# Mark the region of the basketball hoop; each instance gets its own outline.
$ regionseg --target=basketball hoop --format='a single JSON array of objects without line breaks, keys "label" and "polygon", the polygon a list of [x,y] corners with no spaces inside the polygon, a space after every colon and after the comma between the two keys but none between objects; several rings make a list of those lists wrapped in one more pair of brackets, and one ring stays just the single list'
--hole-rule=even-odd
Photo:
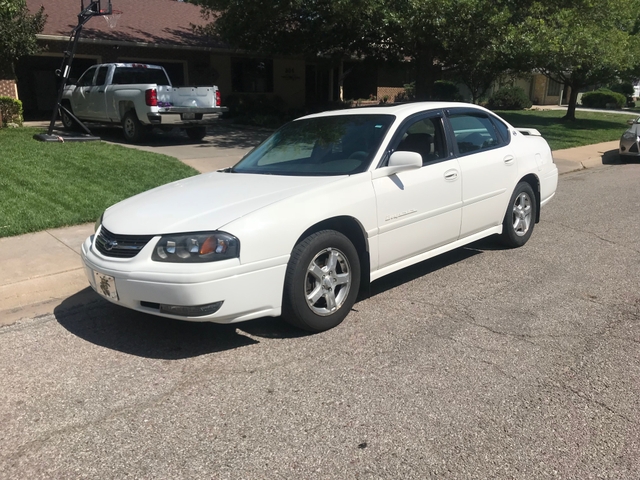
[{"label": "basketball hoop", "polygon": [[110,29],[114,29],[116,26],[119,19],[123,12],[122,11],[113,9],[110,14],[104,14],[102,15]]}]

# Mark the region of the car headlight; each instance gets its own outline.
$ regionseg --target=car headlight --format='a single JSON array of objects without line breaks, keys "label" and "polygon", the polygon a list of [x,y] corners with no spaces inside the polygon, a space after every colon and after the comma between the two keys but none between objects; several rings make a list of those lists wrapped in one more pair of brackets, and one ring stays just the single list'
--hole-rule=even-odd
[{"label": "car headlight", "polygon": [[229,234],[222,232],[199,232],[195,233],[168,235],[162,236],[155,247],[152,256],[152,260],[162,262],[189,263],[210,262],[239,257],[239,242],[237,238]]}]

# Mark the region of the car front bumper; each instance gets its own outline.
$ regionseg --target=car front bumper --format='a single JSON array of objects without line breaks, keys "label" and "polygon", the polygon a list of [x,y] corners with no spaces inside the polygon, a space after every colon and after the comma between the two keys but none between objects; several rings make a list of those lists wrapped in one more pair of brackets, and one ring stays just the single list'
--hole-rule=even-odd
[{"label": "car front bumper", "polygon": [[[223,323],[233,323],[268,316],[280,316],[284,279],[288,258],[282,257],[246,266],[234,259],[232,265],[219,265],[225,262],[205,264],[161,264],[151,261],[147,246],[136,256],[141,258],[123,260],[105,257],[94,249],[92,235],[82,245],[81,257],[87,279],[96,292],[113,303],[141,312],[188,321]],[[167,307],[193,307],[208,306],[223,302],[214,313],[193,315],[167,313],[175,310]],[[106,292],[99,284],[94,271],[101,278],[111,277],[116,291]],[[212,268],[209,272],[203,270],[203,265]]]},{"label": "car front bumper", "polygon": [[635,135],[631,136],[626,134],[621,137],[619,145],[619,153],[620,155],[637,157],[640,156],[640,142]]}]

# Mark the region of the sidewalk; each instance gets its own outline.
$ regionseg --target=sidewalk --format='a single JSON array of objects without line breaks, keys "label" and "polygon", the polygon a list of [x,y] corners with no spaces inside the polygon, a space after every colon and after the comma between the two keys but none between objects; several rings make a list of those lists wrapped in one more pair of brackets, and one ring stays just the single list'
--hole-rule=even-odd
[{"label": "sidewalk", "polygon": [[[99,298],[90,288],[81,265],[80,254],[80,245],[93,231],[93,223],[83,225],[46,231],[0,239],[0,326],[11,324],[22,318],[28,318],[51,313],[65,299],[65,305],[71,306],[84,304]],[[560,174],[611,163],[617,158],[618,141],[604,143],[552,152]],[[192,158],[180,158],[202,172],[221,167],[203,159],[196,161]],[[217,161],[234,163],[240,153],[236,151],[231,155],[220,156]],[[182,156],[179,148],[173,148],[172,153],[176,156]],[[186,149],[188,157],[193,154],[190,149]],[[73,295],[73,302],[68,299]]]}]

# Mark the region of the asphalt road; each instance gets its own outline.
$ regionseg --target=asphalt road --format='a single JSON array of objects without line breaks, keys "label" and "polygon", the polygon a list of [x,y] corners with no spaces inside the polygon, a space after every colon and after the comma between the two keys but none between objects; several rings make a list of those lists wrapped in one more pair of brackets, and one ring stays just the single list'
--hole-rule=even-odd
[{"label": "asphalt road", "polygon": [[234,327],[176,322],[124,310],[99,299],[70,310],[63,304],[54,314],[27,320],[0,330],[0,478],[235,478],[239,479],[304,478],[597,478],[638,479],[640,472],[640,163],[602,167],[562,176],[555,200],[544,210],[530,242],[522,249],[504,250],[485,240],[375,282],[372,297],[358,302],[342,326],[322,334],[305,336],[271,318]]}]

